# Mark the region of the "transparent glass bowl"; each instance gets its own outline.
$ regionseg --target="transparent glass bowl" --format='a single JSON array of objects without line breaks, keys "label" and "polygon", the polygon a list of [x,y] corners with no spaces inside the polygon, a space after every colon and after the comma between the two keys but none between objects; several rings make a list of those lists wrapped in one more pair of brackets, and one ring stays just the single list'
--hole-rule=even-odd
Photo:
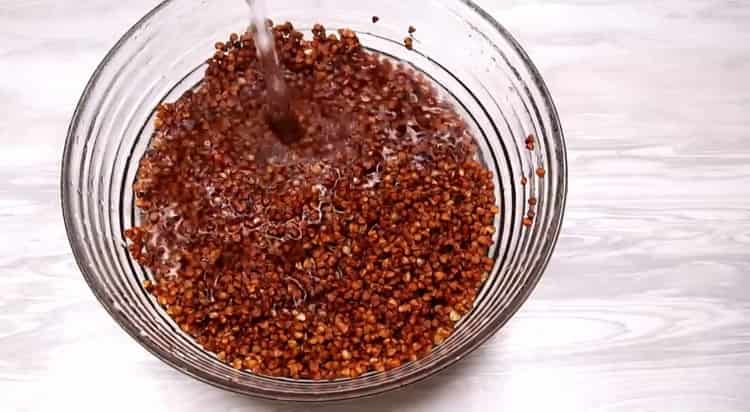
[{"label": "transparent glass bowl", "polygon": [[[482,160],[493,171],[500,214],[491,254],[496,263],[470,314],[461,320],[454,334],[423,359],[383,373],[374,373],[348,380],[316,381],[271,378],[233,369],[205,351],[179,329],[141,286],[151,275],[130,258],[121,233],[139,220],[131,188],[138,164],[153,131],[153,110],[161,102],[174,100],[201,80],[206,60],[212,54],[214,43],[247,26],[248,12],[243,0],[170,0],[159,5],[129,30],[107,55],[90,80],[74,114],[67,137],[62,164],[62,197],[64,220],[74,255],[86,281],[109,314],[137,341],[161,360],[193,377],[231,391],[265,398],[305,401],[335,400],[373,395],[421,380],[453,364],[484,342],[515,313],[537,283],[553,251],[562,220],[566,191],[566,155],[562,132],[555,107],[541,77],[521,47],[499,23],[470,1],[451,0],[403,1],[274,0],[270,2],[271,16],[276,22],[289,21],[303,31],[319,21],[329,29],[347,27],[355,30],[365,47],[406,62],[432,78],[464,113],[479,142]],[[530,195],[538,199],[535,222],[528,229],[521,224]],[[402,47],[409,24],[416,27],[413,52]],[[525,139],[530,133],[537,137],[535,151],[526,150]],[[546,169],[543,178],[533,172],[538,166]],[[375,14],[381,18],[376,25],[370,20]],[[526,185],[519,184],[523,175],[529,177]]]}]

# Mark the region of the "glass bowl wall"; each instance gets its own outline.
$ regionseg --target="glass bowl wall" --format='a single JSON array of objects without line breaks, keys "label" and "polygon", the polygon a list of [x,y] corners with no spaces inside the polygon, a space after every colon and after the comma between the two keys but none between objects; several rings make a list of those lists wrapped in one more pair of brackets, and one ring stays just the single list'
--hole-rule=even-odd
[{"label": "glass bowl wall", "polygon": [[[375,373],[352,379],[327,382],[270,378],[233,369],[206,352],[178,328],[140,285],[151,275],[129,257],[122,233],[139,219],[131,188],[139,161],[148,144],[152,131],[154,108],[162,102],[171,101],[198,84],[215,42],[226,39],[229,33],[243,31],[248,22],[248,11],[242,0],[171,0],[160,4],[127,32],[100,64],[86,88],[73,117],[66,142],[62,168],[62,195],[64,219],[74,255],[86,281],[111,316],[137,341],[163,361],[193,377],[222,388],[249,395],[277,399],[307,401],[344,399],[376,394],[423,379],[461,359],[496,332],[522,304],[537,283],[551,255],[561,226],[566,190],[565,146],[557,113],[543,81],[526,54],[505,29],[472,2],[456,0],[347,2],[332,0],[275,0],[269,3],[275,22],[290,21],[303,32],[319,21],[330,30],[347,27],[357,32],[363,46],[411,65],[433,79],[463,113],[478,140],[483,161],[493,173],[501,212],[491,253],[496,263],[470,314],[462,319],[455,333],[427,357],[384,373]],[[537,216],[529,229],[521,224],[530,195],[538,198]],[[410,24],[416,27],[413,52],[402,46]],[[525,139],[530,133],[537,137],[535,151],[526,150]],[[533,172],[539,166],[547,172],[541,178]],[[529,177],[526,185],[519,184],[523,175]],[[381,18],[373,25],[373,14]]]}]

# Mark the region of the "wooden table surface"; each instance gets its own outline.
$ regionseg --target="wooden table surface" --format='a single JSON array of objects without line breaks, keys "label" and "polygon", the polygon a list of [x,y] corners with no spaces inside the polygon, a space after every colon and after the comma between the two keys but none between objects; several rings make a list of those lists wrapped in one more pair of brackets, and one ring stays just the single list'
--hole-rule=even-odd
[{"label": "wooden table surface", "polygon": [[553,260],[535,292],[515,318],[480,350],[439,376],[404,390],[363,401],[315,407],[252,400],[209,387],[170,369],[131,340],[106,314],[84,283],[73,260],[63,228],[59,200],[59,164],[67,125],[83,86],[99,61],[125,30],[155,4],[155,0],[107,1],[0,0],[0,343],[0,411],[301,411],[305,410],[418,411],[750,411],[750,141],[750,1],[667,0],[654,1],[559,1],[503,0],[479,2],[518,37],[544,76],[559,109],[568,143],[570,183],[566,220]]}]

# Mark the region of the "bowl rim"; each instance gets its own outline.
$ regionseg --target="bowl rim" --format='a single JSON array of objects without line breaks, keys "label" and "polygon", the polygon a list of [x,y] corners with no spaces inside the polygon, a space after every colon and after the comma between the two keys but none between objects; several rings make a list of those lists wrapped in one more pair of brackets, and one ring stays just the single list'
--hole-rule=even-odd
[{"label": "bowl rim", "polygon": [[177,364],[154,348],[112,310],[105,297],[98,290],[85,266],[84,252],[77,246],[77,240],[73,232],[73,221],[66,198],[66,182],[72,154],[72,141],[85,104],[105,67],[127,40],[157,13],[176,0],[163,0],[149,11],[127,30],[109,50],[99,63],[86,84],[73,112],[66,134],[61,165],[60,184],[60,201],[66,234],[77,265],[87,285],[102,306],[122,329],[152,355],[178,371],[213,387],[242,395],[260,399],[306,403],[315,403],[367,398],[400,389],[435,376],[471,354],[499,331],[517,312],[535,288],[546,270],[557,243],[564,220],[568,186],[567,148],[558,112],[548,88],[539,71],[521,45],[504,26],[472,0],[452,0],[467,6],[502,36],[518,55],[540,93],[541,99],[548,111],[554,139],[560,144],[559,175],[559,218],[552,220],[546,237],[550,245],[548,251],[540,257],[539,269],[530,277],[524,286],[508,305],[507,315],[494,324],[488,326],[485,333],[477,336],[468,343],[462,356],[451,358],[419,374],[407,376],[384,385],[366,388],[364,394],[356,390],[322,395],[322,399],[300,398],[295,394],[264,391],[245,391],[221,383],[202,375],[198,369]]}]

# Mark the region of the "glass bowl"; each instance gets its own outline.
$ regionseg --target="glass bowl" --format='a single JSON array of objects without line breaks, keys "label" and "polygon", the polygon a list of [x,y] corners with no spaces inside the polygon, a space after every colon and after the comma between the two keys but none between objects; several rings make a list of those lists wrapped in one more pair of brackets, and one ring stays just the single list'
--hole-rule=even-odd
[{"label": "glass bowl", "polygon": [[[424,379],[460,360],[494,334],[519,308],[539,280],[552,253],[562,221],[566,192],[566,152],[558,115],[541,76],[520,46],[498,22],[469,0],[402,1],[273,0],[269,14],[276,22],[289,21],[304,32],[318,21],[330,29],[347,27],[355,30],[364,46],[406,63],[431,77],[464,115],[477,138],[482,160],[494,174],[497,201],[501,211],[491,252],[495,264],[470,313],[460,321],[455,332],[425,358],[382,373],[371,373],[354,379],[318,381],[271,378],[237,370],[221,362],[184,334],[141,286],[151,275],[129,257],[122,232],[139,220],[131,189],[138,163],[150,140],[155,107],[162,102],[172,101],[199,82],[215,42],[247,27],[249,13],[243,0],[170,0],[163,2],[132,27],[109,52],[88,83],[73,116],[66,141],[62,164],[62,202],[65,225],[75,258],[91,290],[114,319],[139,343],[166,363],[202,381],[235,392],[265,398],[302,401],[338,400],[378,394]],[[536,218],[530,228],[521,224],[531,195],[538,199]],[[416,27],[413,52],[402,46],[410,24]],[[534,151],[527,150],[525,140],[530,133],[537,137]],[[540,177],[534,172],[539,166],[547,172]],[[376,24],[371,23],[374,15],[381,17]],[[524,176],[528,178],[526,186],[519,183]]]}]

